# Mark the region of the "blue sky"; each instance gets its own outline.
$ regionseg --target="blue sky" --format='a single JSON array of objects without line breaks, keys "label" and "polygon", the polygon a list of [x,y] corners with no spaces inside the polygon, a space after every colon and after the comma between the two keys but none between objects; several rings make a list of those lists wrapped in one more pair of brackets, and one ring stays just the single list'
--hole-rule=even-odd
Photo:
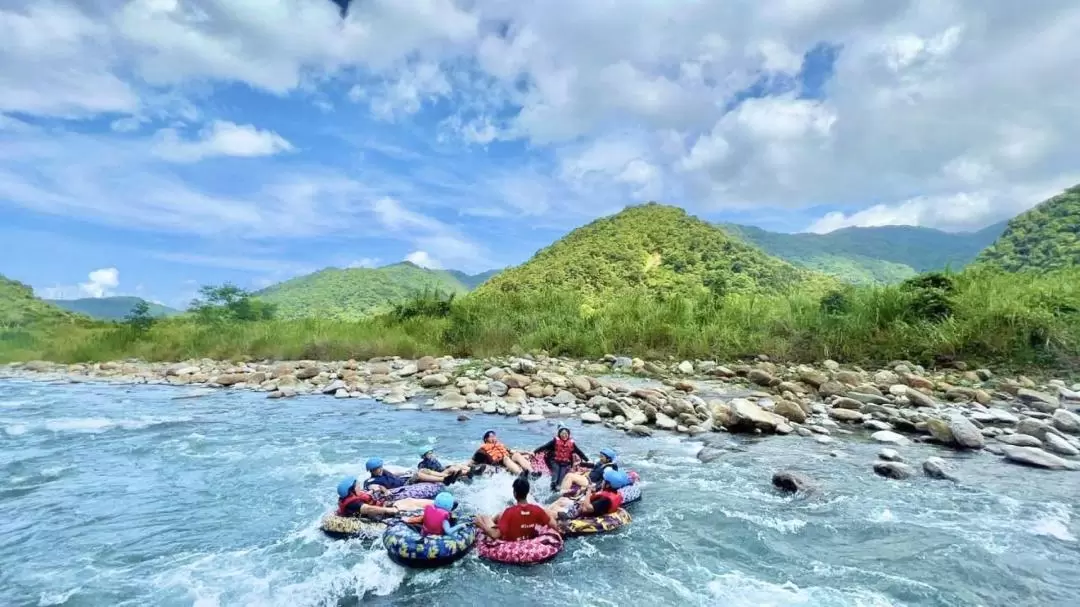
[{"label": "blue sky", "polygon": [[781,231],[827,231],[845,226],[904,224],[968,231],[1011,216],[1080,179],[1068,159],[1077,157],[1080,121],[1073,105],[1078,86],[1062,75],[1080,60],[1080,46],[1068,32],[1080,22],[1078,7],[1054,0],[1022,11],[1009,2],[864,2],[860,0],[588,3],[487,0],[369,0],[352,7],[343,20],[331,0],[121,0],[32,2],[19,0],[0,8],[0,35],[9,41],[0,56],[0,240],[5,244],[0,273],[31,284],[40,295],[65,297],[133,294],[176,306],[190,301],[199,285],[231,281],[252,289],[327,266],[375,266],[411,259],[424,265],[476,272],[516,264],[575,227],[645,199],[677,204],[708,220],[741,222]]}]

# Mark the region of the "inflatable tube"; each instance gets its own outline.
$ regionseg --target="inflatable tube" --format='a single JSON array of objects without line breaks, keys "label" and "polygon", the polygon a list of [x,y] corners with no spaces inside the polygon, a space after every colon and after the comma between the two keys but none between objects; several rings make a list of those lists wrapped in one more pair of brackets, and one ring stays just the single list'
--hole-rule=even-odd
[{"label": "inflatable tube", "polygon": [[446,489],[442,483],[414,483],[416,484],[406,485],[396,489],[390,490],[388,500],[390,502],[402,499],[432,499],[440,492]]},{"label": "inflatable tube", "polygon": [[536,537],[530,539],[514,541],[496,540],[478,532],[477,553],[480,558],[499,563],[517,565],[532,565],[546,562],[556,557],[563,550],[564,542],[560,535],[550,528],[543,528]]},{"label": "inflatable tube", "polygon": [[632,519],[627,511],[621,508],[615,512],[602,516],[597,516],[578,518],[558,522],[562,535],[570,537],[610,532],[630,523]]},{"label": "inflatable tube", "polygon": [[379,537],[387,530],[387,525],[382,522],[356,517],[342,517],[333,512],[323,517],[320,523],[320,529],[328,536],[334,539],[374,539]]},{"label": "inflatable tube", "polygon": [[619,489],[618,492],[622,499],[622,504],[625,506],[640,500],[642,494],[640,485],[635,483]]},{"label": "inflatable tube", "polygon": [[389,527],[383,535],[383,544],[391,560],[400,565],[415,568],[433,568],[451,564],[466,555],[475,542],[477,531],[475,525],[466,525],[453,536],[425,536],[421,535],[419,526],[400,522]]},{"label": "inflatable tube", "polygon": [[543,454],[539,454],[533,453],[530,457],[530,463],[533,471],[542,475],[550,475],[551,471]]}]

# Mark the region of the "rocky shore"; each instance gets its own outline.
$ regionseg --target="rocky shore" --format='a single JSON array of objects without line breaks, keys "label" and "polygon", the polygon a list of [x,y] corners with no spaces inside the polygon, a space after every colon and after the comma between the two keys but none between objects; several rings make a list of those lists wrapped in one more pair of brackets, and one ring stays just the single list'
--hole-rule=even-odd
[{"label": "rocky shore", "polygon": [[[0,365],[0,376],[49,381],[134,383],[261,391],[274,400],[308,394],[374,400],[403,409],[429,409],[515,416],[524,423],[553,418],[575,418],[645,437],[661,430],[695,436],[718,432],[790,435],[829,444],[838,436],[860,434],[885,446],[873,471],[888,478],[905,478],[915,473],[894,448],[917,442],[933,443],[955,450],[986,450],[1011,463],[1054,470],[1080,470],[1080,385],[1054,379],[1041,385],[1025,377],[998,377],[988,369],[970,369],[959,361],[947,369],[930,371],[900,360],[874,372],[829,361],[816,366],[775,364],[762,357],[750,364],[725,366],[713,361],[652,362],[610,355],[596,362],[532,356],[479,360],[425,357],[412,361],[398,358],[332,362],[298,361],[232,363],[205,359],[170,364],[130,361],[67,365],[38,361]],[[931,458],[922,464],[926,475],[936,478],[952,478],[943,459]],[[721,455],[708,441],[698,458],[706,462]]]}]

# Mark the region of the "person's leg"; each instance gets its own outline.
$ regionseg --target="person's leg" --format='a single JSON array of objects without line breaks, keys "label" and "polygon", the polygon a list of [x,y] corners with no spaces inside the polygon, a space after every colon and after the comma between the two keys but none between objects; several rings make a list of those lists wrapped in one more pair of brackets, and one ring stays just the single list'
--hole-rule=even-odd
[{"label": "person's leg", "polygon": [[560,493],[566,493],[588,487],[589,481],[588,477],[584,474],[572,473],[567,473],[564,478],[560,486]]},{"label": "person's leg", "polygon": [[407,498],[394,501],[394,502],[390,505],[402,511],[423,510],[427,505],[432,505],[435,501],[428,499]]},{"label": "person's leg", "polygon": [[523,470],[527,472],[532,472],[532,468],[531,463],[527,457],[518,452],[516,452],[511,455],[511,459],[512,459],[520,466],[520,470]]},{"label": "person's leg", "polygon": [[475,519],[476,524],[485,535],[494,539],[498,539],[497,527],[495,521],[491,517],[484,515],[477,515]]},{"label": "person's leg", "polygon": [[559,487],[560,487],[564,479],[568,474],[570,470],[570,463],[555,463],[553,468],[551,470],[552,477],[551,484],[551,489],[554,490]]},{"label": "person's leg", "polygon": [[521,473],[522,469],[514,459],[512,456],[508,456],[503,459],[502,463],[506,470],[512,474],[517,475]]},{"label": "person's leg", "polygon": [[441,483],[443,480],[445,475],[426,469],[419,469],[412,479],[416,482],[428,482]]}]

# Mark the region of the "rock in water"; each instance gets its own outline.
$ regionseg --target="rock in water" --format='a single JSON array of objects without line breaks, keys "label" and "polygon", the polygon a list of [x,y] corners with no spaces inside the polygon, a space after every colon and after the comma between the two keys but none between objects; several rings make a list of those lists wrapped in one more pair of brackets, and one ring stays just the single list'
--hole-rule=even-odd
[{"label": "rock in water", "polygon": [[724,454],[721,450],[709,447],[705,447],[698,452],[696,458],[703,463],[708,463],[720,458]]},{"label": "rock in water", "polygon": [[1036,437],[1025,434],[1017,434],[1007,435],[996,436],[996,440],[1000,442],[1008,445],[1024,447],[1033,447],[1042,448],[1042,441]]},{"label": "rock in water", "polygon": [[1061,407],[1061,403],[1057,397],[1041,392],[1025,388],[1020,388],[1017,393],[1017,397],[1031,408],[1044,413],[1052,413]]},{"label": "rock in water", "polygon": [[961,415],[953,415],[948,424],[955,445],[965,449],[980,449],[984,447],[985,440],[979,429],[972,423]]},{"label": "rock in water", "polygon": [[431,374],[421,378],[420,383],[423,388],[431,388],[445,386],[449,384],[449,380],[444,374]]},{"label": "rock in water", "polygon": [[927,421],[927,428],[935,439],[945,445],[951,445],[953,442],[953,435],[948,423],[940,419],[932,418]]},{"label": "rock in water", "polygon": [[886,478],[901,480],[909,478],[914,475],[915,471],[911,466],[900,462],[888,461],[880,461],[873,464],[873,469],[875,473]]},{"label": "rock in water", "polygon": [[1006,461],[1029,466],[1057,470],[1075,470],[1080,468],[1077,464],[1040,449],[1033,447],[1003,446],[1002,450]]},{"label": "rock in water", "polygon": [[339,379],[338,379],[331,382],[321,389],[323,394],[335,394],[339,390],[346,388],[346,383]]},{"label": "rock in water", "polygon": [[886,448],[881,450],[878,454],[878,458],[884,461],[889,461],[902,462],[903,460],[902,456],[894,449],[890,448]]},{"label": "rock in water", "polygon": [[829,416],[835,420],[847,422],[854,422],[861,421],[863,417],[863,414],[855,410],[840,408],[834,408],[829,410]]},{"label": "rock in water", "polygon": [[774,407],[774,413],[782,416],[790,421],[797,423],[804,423],[806,420],[806,413],[797,403],[786,400],[779,400]]},{"label": "rock in water", "polygon": [[1080,455],[1080,449],[1078,449],[1063,437],[1048,432],[1045,437],[1044,446],[1047,451],[1067,456],[1073,456]]},{"label": "rock in water", "polygon": [[902,435],[888,430],[884,430],[882,431],[874,432],[871,436],[872,439],[878,442],[899,445],[906,445],[910,444],[910,440]]},{"label": "rock in water", "polygon": [[936,457],[931,457],[922,463],[923,472],[930,478],[957,481],[956,477],[949,472],[947,463],[942,458]]},{"label": "rock in water", "polygon": [[1053,414],[1053,424],[1060,431],[1073,434],[1080,434],[1080,416],[1065,409],[1058,409]]},{"label": "rock in water", "polygon": [[601,423],[602,421],[601,417],[597,413],[590,411],[588,411],[581,414],[580,418],[583,423],[595,424],[596,423]]},{"label": "rock in water", "polygon": [[772,477],[772,483],[774,487],[783,491],[791,493],[802,492],[809,492],[815,490],[815,483],[810,479],[804,475],[793,471],[777,471]]}]

